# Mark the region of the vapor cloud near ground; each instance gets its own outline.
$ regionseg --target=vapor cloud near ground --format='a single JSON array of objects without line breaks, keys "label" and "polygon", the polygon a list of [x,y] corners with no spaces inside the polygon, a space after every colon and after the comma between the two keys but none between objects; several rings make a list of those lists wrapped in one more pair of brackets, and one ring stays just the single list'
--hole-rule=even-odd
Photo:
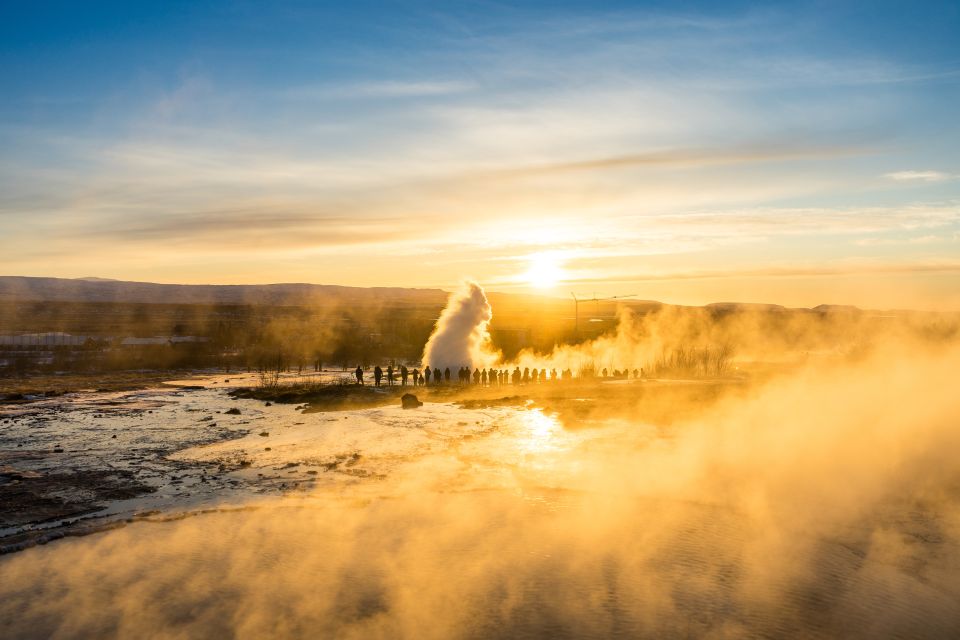
[{"label": "vapor cloud near ground", "polygon": [[[163,523],[141,523],[100,535],[28,550],[0,561],[0,635],[7,637],[356,637],[786,637],[955,637],[960,630],[960,434],[960,400],[950,382],[960,366],[960,348],[891,342],[862,358],[809,366],[722,401],[692,419],[663,428],[620,417],[574,434],[540,416],[527,433],[495,432],[480,440],[452,440],[446,452],[410,456],[387,479],[265,501],[257,509],[215,512]],[[525,453],[521,458],[501,456],[497,438],[519,440]]]}]

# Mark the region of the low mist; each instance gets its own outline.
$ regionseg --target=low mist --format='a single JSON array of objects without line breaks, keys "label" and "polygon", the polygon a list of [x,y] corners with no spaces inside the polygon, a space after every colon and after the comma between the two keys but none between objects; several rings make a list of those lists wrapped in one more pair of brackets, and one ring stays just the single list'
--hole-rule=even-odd
[{"label": "low mist", "polygon": [[877,347],[861,358],[807,364],[786,375],[727,396],[689,420],[662,427],[631,419],[626,411],[591,429],[570,433],[548,415],[527,409],[528,432],[493,432],[482,450],[472,441],[453,439],[442,453],[411,455],[388,478],[264,501],[255,508],[217,511],[179,520],[137,524],[101,535],[28,550],[0,562],[0,636],[21,638],[95,636],[148,637],[636,637],[955,637],[960,631],[960,399],[952,382],[960,366],[960,347],[903,340]]},{"label": "low mist", "polygon": [[758,365],[792,366],[819,365],[864,358],[878,349],[888,349],[904,344],[935,346],[950,345],[960,337],[960,319],[955,314],[889,313],[862,310],[851,307],[827,307],[812,309],[787,309],[773,305],[716,304],[698,308],[657,304],[641,312],[625,304],[616,309],[616,322],[613,329],[589,340],[574,333],[570,342],[558,343],[548,350],[523,349],[514,357],[505,357],[490,338],[493,311],[481,286],[471,281],[451,295],[425,347],[422,360],[434,367],[482,367],[546,369],[552,375],[567,370],[575,377],[613,376],[617,372],[622,377],[652,376],[694,378],[735,376],[742,365],[755,371]]}]

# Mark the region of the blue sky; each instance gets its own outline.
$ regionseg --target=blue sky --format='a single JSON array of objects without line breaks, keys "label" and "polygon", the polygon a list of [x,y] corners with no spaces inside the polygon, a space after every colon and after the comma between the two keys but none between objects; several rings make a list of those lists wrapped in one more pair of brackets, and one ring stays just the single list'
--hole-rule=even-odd
[{"label": "blue sky", "polygon": [[527,290],[529,266],[548,264],[562,281],[546,293],[643,291],[650,298],[695,303],[734,298],[808,305],[821,302],[960,308],[960,7],[955,3],[372,3],[39,3],[5,3],[0,16],[0,270],[7,274],[108,277],[173,282],[324,282],[361,285],[450,286],[467,276],[503,290]]}]

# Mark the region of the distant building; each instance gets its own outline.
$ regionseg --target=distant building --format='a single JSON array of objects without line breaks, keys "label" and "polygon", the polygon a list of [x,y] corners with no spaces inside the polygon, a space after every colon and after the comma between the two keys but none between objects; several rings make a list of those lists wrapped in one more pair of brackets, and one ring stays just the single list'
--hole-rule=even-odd
[{"label": "distant building", "polygon": [[210,339],[206,337],[194,336],[155,336],[153,337],[126,337],[121,340],[120,345],[124,347],[145,346],[162,346],[189,343],[204,343],[209,341]]},{"label": "distant building", "polygon": [[125,347],[140,346],[155,346],[170,345],[170,338],[159,336],[157,337],[147,337],[143,338],[133,337],[126,337],[121,340],[120,345]]},{"label": "distant building", "polygon": [[9,347],[44,347],[67,346],[81,346],[87,343],[91,338],[87,336],[82,336],[74,335],[62,332],[46,332],[44,333],[30,333],[10,335],[0,335],[0,346]]}]

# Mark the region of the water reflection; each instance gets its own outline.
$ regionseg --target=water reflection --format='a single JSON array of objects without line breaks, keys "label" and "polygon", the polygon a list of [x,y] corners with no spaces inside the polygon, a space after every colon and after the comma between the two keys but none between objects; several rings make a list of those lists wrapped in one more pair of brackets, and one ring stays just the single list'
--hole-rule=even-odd
[{"label": "water reflection", "polygon": [[518,434],[520,448],[527,453],[557,451],[561,449],[558,436],[562,431],[562,427],[554,416],[546,414],[538,408],[529,410],[520,414],[519,419],[521,430]]}]

